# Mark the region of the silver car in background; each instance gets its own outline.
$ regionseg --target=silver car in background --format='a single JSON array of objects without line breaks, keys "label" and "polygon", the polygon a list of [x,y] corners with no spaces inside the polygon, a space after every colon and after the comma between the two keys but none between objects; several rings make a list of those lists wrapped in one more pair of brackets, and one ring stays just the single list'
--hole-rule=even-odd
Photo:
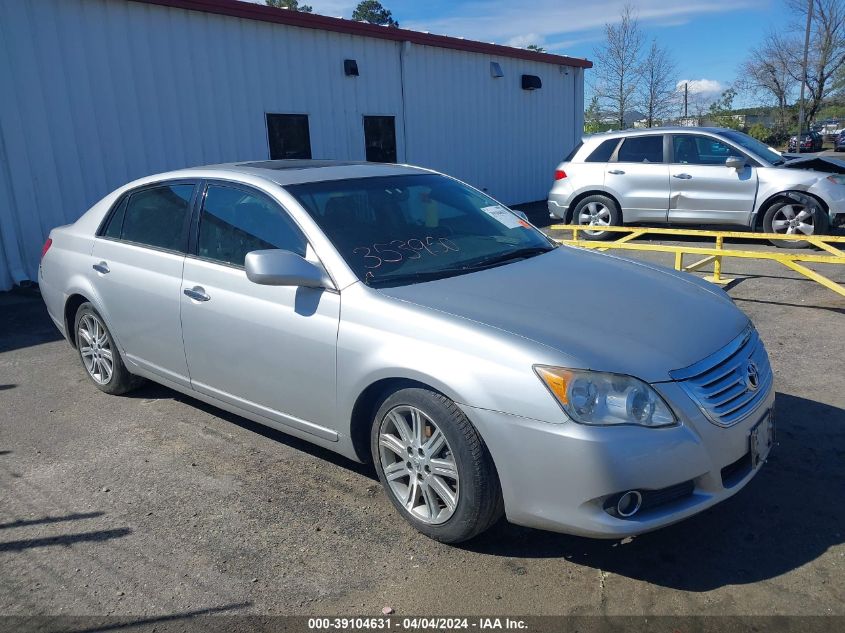
[{"label": "silver car in background", "polygon": [[[830,227],[845,224],[845,163],[821,157],[804,157],[790,160],[746,134],[729,129],[676,127],[630,130],[587,136],[555,170],[555,181],[548,197],[550,217],[575,224],[601,226],[635,223],[678,225],[688,224],[744,227],[752,230],[801,236],[827,233]],[[607,239],[613,234],[608,231],[595,230],[584,233],[591,239]],[[772,240],[778,246],[807,246],[806,240]]]},{"label": "silver car in background", "polygon": [[310,161],[266,161],[187,169],[140,179],[108,195],[73,224],[52,230],[41,260],[39,282],[49,315],[77,352],[90,382],[108,394],[125,394],[145,378],[362,462],[372,461],[394,507],[419,531],[447,543],[470,539],[505,515],[517,524],[597,537],[621,537],[659,528],[695,514],[737,493],[758,471],[772,446],[774,387],[768,356],[753,326],[723,291],[697,278],[651,265],[555,244],[519,216],[476,189],[436,172],[407,166]]}]

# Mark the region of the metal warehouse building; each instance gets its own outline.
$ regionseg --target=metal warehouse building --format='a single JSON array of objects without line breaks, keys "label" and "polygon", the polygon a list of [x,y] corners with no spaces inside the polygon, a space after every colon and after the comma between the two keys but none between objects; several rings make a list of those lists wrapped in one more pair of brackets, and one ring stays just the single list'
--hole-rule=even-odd
[{"label": "metal warehouse building", "polygon": [[510,204],[544,199],[551,182],[553,168],[579,139],[583,125],[583,80],[589,61],[443,36],[282,10],[235,0],[0,0],[0,290],[36,277],[41,245],[52,227],[73,221],[107,192],[137,177],[186,166],[268,158],[328,158],[412,163],[445,171]]}]

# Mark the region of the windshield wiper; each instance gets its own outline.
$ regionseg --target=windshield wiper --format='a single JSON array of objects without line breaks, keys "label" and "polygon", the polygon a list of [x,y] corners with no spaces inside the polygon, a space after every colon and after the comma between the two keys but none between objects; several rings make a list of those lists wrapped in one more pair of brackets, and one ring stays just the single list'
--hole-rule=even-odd
[{"label": "windshield wiper", "polygon": [[384,284],[395,282],[416,281],[420,282],[434,280],[466,273],[472,270],[468,268],[451,268],[431,271],[421,271],[395,274],[370,278],[364,282],[369,286],[374,287]]},{"label": "windshield wiper", "polygon": [[553,246],[539,246],[537,247],[529,247],[521,248],[487,258],[481,260],[472,264],[470,267],[474,269],[480,268],[484,268],[498,264],[504,263],[518,259],[524,259],[548,252],[557,248]]}]

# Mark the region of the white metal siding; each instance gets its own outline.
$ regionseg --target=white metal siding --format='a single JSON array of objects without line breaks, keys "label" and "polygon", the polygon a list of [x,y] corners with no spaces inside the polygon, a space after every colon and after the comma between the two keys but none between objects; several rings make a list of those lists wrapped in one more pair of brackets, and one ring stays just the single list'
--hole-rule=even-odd
[{"label": "white metal siding", "polygon": [[[540,199],[546,196],[553,167],[571,147],[582,128],[583,70],[545,64],[242,19],[119,0],[0,0],[0,290],[36,276],[40,247],[52,227],[73,221],[107,192],[137,177],[186,166],[269,157],[264,113],[308,113],[313,157],[364,160],[363,115],[395,115],[398,160],[429,166],[457,176],[510,203]],[[533,92],[520,90],[522,73],[540,75],[544,88]],[[343,58],[357,59],[360,77],[345,77],[342,64]],[[500,62],[506,77],[493,80],[488,69],[491,59]],[[402,59],[404,55],[405,108],[403,127]]]}]

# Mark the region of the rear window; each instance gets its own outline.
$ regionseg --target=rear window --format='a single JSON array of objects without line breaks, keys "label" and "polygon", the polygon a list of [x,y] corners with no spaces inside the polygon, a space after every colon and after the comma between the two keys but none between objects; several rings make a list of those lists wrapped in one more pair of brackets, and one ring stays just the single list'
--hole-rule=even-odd
[{"label": "rear window", "polygon": [[616,148],[619,142],[619,138],[604,140],[587,158],[585,162],[608,162]]},{"label": "rear window", "polygon": [[568,162],[572,160],[576,154],[581,148],[583,146],[583,142],[579,142],[563,160],[563,162]]},{"label": "rear window", "polygon": [[637,136],[624,139],[617,156],[617,162],[651,163],[662,163],[664,159],[663,154],[663,135],[656,135],[654,136]]}]

